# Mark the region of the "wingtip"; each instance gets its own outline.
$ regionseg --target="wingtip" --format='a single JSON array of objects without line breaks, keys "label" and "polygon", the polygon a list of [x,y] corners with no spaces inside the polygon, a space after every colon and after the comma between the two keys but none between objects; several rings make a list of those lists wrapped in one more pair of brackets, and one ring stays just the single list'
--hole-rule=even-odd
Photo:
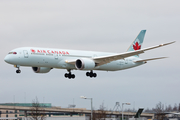
[{"label": "wingtip", "polygon": [[172,41],[174,42],[164,43],[166,44],[162,44],[159,46],[163,46],[175,43],[177,41]]},{"label": "wingtip", "polygon": [[177,41],[173,41],[173,42],[168,43],[171,44],[172,44],[176,42]]},{"label": "wingtip", "polygon": [[171,44],[176,42],[177,41],[173,41],[171,42],[169,43]]}]

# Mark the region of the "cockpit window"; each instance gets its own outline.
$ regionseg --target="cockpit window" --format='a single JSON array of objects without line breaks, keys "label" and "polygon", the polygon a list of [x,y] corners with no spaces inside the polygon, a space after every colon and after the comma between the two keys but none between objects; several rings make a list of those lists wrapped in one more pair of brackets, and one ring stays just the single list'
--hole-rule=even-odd
[{"label": "cockpit window", "polygon": [[10,52],[7,54],[17,54],[17,52]]}]

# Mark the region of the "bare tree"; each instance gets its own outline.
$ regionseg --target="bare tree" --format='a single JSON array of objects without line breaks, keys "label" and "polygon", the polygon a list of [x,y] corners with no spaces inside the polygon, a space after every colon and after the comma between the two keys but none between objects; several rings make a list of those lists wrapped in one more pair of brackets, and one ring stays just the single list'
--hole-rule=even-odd
[{"label": "bare tree", "polygon": [[177,111],[178,109],[178,107],[176,103],[175,104],[173,108],[173,111]]},{"label": "bare tree", "polygon": [[152,112],[152,110],[148,108],[143,111],[147,112]]},{"label": "bare tree", "polygon": [[157,120],[163,120],[165,118],[164,107],[164,103],[163,105],[160,101],[156,106],[156,108],[154,109],[156,113],[156,116],[155,116]]},{"label": "bare tree", "polygon": [[104,104],[100,105],[100,108],[98,110],[94,111],[93,112],[93,120],[105,120],[106,117],[107,119],[106,107],[105,109]]},{"label": "bare tree", "polygon": [[166,107],[165,111],[167,112],[171,112],[173,109],[171,105],[170,104]]},{"label": "bare tree", "polygon": [[34,101],[33,99],[32,106],[32,108],[30,113],[30,117],[27,118],[30,120],[45,120],[46,116],[45,112],[43,107],[45,106],[41,106],[40,103],[39,104],[37,97]]}]

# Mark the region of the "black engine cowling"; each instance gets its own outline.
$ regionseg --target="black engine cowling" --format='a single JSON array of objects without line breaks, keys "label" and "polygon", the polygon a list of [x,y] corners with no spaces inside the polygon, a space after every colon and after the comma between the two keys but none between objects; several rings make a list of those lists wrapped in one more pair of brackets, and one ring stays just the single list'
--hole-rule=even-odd
[{"label": "black engine cowling", "polygon": [[36,73],[47,73],[53,68],[43,67],[32,67],[33,71]]},{"label": "black engine cowling", "polygon": [[76,69],[81,70],[93,70],[91,69],[95,68],[95,62],[91,59],[85,58],[81,58],[83,59],[77,59],[75,65]]}]

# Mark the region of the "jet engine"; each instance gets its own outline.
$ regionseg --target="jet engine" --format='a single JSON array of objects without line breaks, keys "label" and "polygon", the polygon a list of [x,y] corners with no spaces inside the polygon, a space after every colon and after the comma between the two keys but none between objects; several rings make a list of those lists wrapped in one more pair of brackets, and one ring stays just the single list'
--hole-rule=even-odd
[{"label": "jet engine", "polygon": [[95,62],[91,59],[85,58],[81,58],[83,59],[77,59],[75,65],[76,69],[81,70],[93,70],[91,69],[95,68]]},{"label": "jet engine", "polygon": [[36,73],[47,73],[53,68],[43,67],[32,67],[33,71]]}]

